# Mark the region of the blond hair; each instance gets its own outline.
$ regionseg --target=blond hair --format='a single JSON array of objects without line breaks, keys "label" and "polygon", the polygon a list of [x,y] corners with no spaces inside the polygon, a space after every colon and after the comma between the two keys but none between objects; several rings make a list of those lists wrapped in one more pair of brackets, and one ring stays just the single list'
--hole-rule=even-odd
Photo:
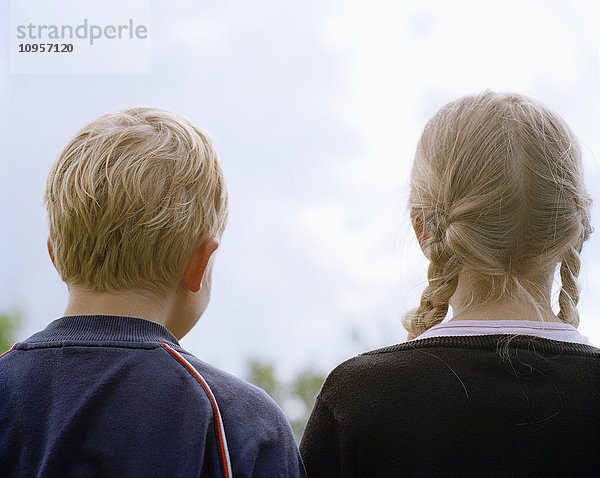
[{"label": "blond hair", "polygon": [[450,299],[456,291],[461,271],[468,270],[479,287],[472,289],[468,308],[524,294],[538,309],[548,288],[539,279],[549,275],[559,262],[562,286],[559,296],[559,319],[576,327],[579,322],[577,308],[579,291],[576,280],[580,270],[580,254],[582,245],[592,231],[589,217],[591,198],[584,187],[580,150],[573,134],[562,119],[540,103],[517,94],[501,94],[487,91],[480,95],[464,97],[445,106],[426,124],[418,145],[412,170],[409,203],[411,218],[423,225],[423,251],[430,261],[427,286],[423,292],[419,306],[405,315],[403,324],[412,336],[417,336],[445,319]]},{"label": "blond hair", "polygon": [[50,171],[44,196],[49,218],[50,240],[53,249],[55,265],[65,283],[81,285],[92,291],[113,291],[129,289],[163,290],[182,277],[185,264],[193,250],[208,238],[220,236],[226,224],[228,199],[223,174],[210,140],[189,121],[171,112],[153,108],[133,108],[103,116],[83,128],[66,147]]}]

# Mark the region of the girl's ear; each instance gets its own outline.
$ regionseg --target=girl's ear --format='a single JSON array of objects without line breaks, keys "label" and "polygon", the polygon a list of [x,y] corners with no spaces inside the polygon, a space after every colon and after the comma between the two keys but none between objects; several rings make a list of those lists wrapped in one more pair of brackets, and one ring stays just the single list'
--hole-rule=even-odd
[{"label": "girl's ear", "polygon": [[424,252],[424,245],[427,239],[427,235],[424,229],[423,221],[420,216],[414,215],[411,219],[413,228],[417,238],[422,251]]},{"label": "girl's ear", "polygon": [[50,237],[48,237],[47,242],[47,247],[50,258],[55,268],[56,268],[56,266],[53,248],[51,242]]}]

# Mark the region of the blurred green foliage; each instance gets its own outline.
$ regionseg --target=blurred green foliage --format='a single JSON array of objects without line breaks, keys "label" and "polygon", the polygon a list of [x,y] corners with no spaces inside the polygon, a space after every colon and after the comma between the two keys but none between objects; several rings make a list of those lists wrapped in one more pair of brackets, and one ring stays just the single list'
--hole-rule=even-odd
[{"label": "blurred green foliage", "polygon": [[269,394],[278,403],[281,399],[282,384],[278,382],[275,376],[275,371],[273,365],[252,358],[249,362],[248,367],[249,373],[247,377],[248,381],[259,387]]},{"label": "blurred green foliage", "polygon": [[0,353],[4,352],[14,345],[16,334],[22,322],[22,317],[20,313],[16,312],[9,313],[5,312],[0,314]]},{"label": "blurred green foliage", "polygon": [[290,381],[283,381],[278,378],[273,364],[253,359],[248,362],[248,371],[247,380],[267,392],[278,404],[283,410],[291,424],[297,442],[299,443],[305,428],[316,398],[325,379],[325,375],[310,368],[306,368],[300,371]]}]

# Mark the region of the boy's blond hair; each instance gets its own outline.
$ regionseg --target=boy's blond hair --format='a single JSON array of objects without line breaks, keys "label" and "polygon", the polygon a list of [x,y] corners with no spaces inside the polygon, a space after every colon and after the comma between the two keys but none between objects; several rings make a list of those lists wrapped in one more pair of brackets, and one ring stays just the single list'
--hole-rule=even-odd
[{"label": "boy's blond hair", "polygon": [[464,97],[443,107],[426,125],[419,143],[413,166],[409,204],[412,218],[422,224],[425,238],[423,249],[430,261],[427,286],[423,293],[419,307],[405,315],[404,325],[414,337],[445,319],[450,300],[457,288],[460,271],[469,269],[474,286],[468,308],[524,295],[538,310],[550,293],[546,279],[559,262],[562,285],[559,297],[559,319],[577,327],[579,320],[577,310],[579,291],[576,280],[580,269],[579,252],[592,230],[590,223],[591,198],[584,185],[580,151],[575,137],[562,119],[540,103],[521,95],[488,93]]},{"label": "boy's blond hair", "polygon": [[118,113],[105,115],[83,128],[66,147],[48,175],[45,197],[49,219],[50,239],[57,269],[66,283],[80,285],[92,291],[107,292],[130,289],[160,291],[178,281],[193,250],[208,238],[221,236],[226,223],[228,201],[223,173],[210,140],[190,122],[176,114],[156,108],[131,108]]}]

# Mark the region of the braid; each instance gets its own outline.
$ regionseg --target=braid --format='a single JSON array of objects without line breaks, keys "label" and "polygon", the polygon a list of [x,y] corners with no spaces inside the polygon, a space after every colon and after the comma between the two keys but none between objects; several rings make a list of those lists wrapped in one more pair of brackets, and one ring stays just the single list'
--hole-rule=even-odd
[{"label": "braid", "polygon": [[415,309],[406,314],[403,320],[403,325],[409,333],[409,336],[413,338],[443,321],[447,313],[450,299],[456,290],[458,283],[458,278],[462,265],[462,261],[459,256],[450,251],[440,239],[430,244],[429,251],[430,264],[428,270],[428,285],[422,293],[420,305]]},{"label": "braid", "polygon": [[561,264],[560,271],[562,286],[559,296],[559,303],[560,309],[558,315],[559,319],[576,327],[579,325],[579,316],[576,308],[579,298],[579,290],[576,280],[579,274],[581,265],[579,254],[582,247],[571,247],[565,254]]}]

